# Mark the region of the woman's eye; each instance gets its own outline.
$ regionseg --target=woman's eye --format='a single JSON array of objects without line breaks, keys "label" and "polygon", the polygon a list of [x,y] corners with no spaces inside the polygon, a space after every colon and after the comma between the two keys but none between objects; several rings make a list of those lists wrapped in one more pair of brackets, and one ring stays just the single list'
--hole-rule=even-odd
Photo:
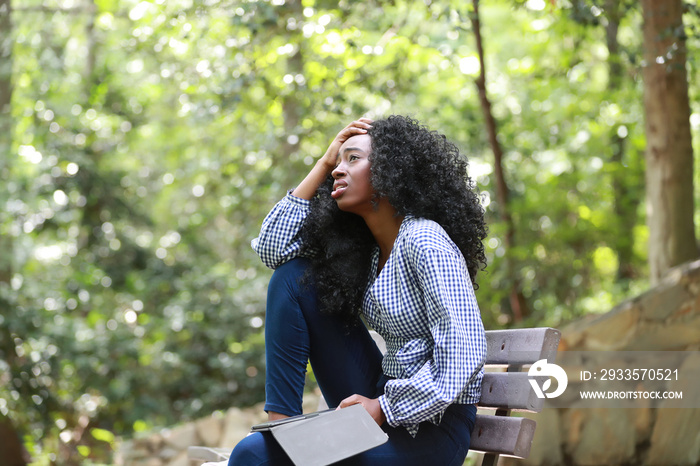
[{"label": "woman's eye", "polygon": [[356,159],[360,159],[359,158],[358,156],[353,154],[354,155],[351,155],[347,158],[351,161]]}]

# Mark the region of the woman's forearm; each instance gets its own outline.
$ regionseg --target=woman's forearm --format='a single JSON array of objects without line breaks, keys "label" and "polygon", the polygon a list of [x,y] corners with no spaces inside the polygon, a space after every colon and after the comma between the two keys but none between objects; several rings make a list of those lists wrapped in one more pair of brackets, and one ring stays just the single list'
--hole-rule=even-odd
[{"label": "woman's forearm", "polygon": [[299,185],[293,190],[291,194],[301,199],[311,200],[319,186],[321,185],[328,175],[333,170],[333,166],[328,166],[326,162],[326,158],[325,156],[321,159],[319,159],[311,170]]}]

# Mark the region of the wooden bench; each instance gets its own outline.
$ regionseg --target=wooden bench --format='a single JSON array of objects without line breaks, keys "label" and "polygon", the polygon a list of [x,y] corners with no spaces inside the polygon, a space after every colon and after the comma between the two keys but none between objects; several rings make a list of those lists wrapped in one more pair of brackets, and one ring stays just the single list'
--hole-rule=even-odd
[{"label": "wooden bench", "polygon": [[[522,368],[544,358],[550,363],[554,363],[561,335],[558,330],[551,328],[534,328],[529,329],[495,330],[486,332],[487,347],[486,364],[486,372],[482,381],[482,393],[478,407],[482,410],[495,410],[494,414],[477,414],[475,426],[472,433],[470,451],[485,452],[482,466],[490,466],[496,464],[500,455],[522,458],[528,458],[537,423],[533,420],[521,417],[510,417],[511,412],[540,412],[545,400],[538,398],[529,382],[527,371],[523,372]],[[505,372],[491,372],[496,368],[505,368]]]},{"label": "wooden bench", "polygon": [[[482,393],[475,425],[471,439],[470,451],[484,452],[482,466],[495,466],[500,455],[521,458],[526,458],[529,454],[535,432],[536,422],[530,419],[510,416],[511,412],[538,412],[543,408],[544,399],[538,398],[529,382],[528,373],[522,369],[542,359],[554,363],[561,335],[558,330],[551,328],[534,328],[530,329],[495,330],[486,332],[487,347],[486,370],[482,383]],[[223,461],[227,459],[231,450],[202,447],[190,447],[187,452],[190,459],[208,461]],[[378,335],[372,334],[381,350],[385,349],[384,343]],[[491,414],[482,414],[484,410],[496,410]]]}]

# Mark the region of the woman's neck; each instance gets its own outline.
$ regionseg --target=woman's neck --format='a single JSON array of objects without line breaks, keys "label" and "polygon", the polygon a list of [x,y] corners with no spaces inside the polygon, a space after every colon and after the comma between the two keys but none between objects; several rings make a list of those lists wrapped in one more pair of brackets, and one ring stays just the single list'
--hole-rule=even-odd
[{"label": "woman's neck", "polygon": [[377,208],[364,213],[362,216],[380,249],[379,266],[379,270],[385,264],[390,254],[402,223],[404,216],[397,216],[394,207],[390,205],[386,199],[379,199]]}]

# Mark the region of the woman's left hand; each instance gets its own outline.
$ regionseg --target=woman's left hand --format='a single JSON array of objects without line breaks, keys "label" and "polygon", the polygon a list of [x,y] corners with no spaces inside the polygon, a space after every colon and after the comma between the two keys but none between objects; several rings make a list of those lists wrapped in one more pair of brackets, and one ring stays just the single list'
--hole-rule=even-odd
[{"label": "woman's left hand", "polygon": [[343,400],[342,400],[338,408],[339,409],[345,408],[357,404],[361,404],[365,409],[380,426],[386,421],[386,417],[381,408],[378,398],[372,399],[356,394],[355,394]]}]

